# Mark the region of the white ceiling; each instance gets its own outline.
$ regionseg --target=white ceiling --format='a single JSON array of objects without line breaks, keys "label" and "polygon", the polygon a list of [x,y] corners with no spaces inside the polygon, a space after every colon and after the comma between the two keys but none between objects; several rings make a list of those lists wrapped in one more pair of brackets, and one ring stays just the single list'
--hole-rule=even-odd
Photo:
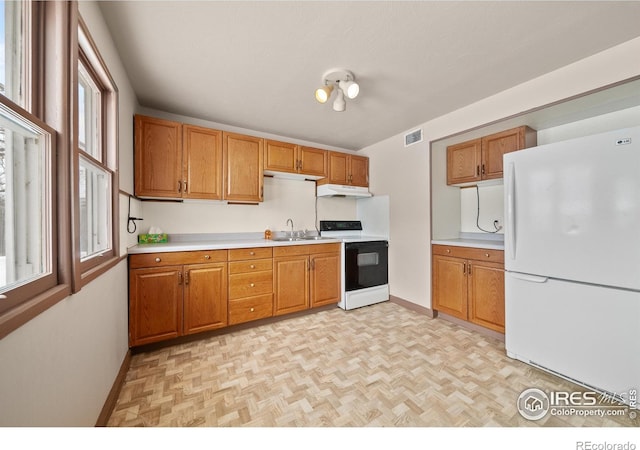
[{"label": "white ceiling", "polygon": [[[215,122],[346,149],[357,150],[486,97],[636,37],[640,35],[640,1],[572,1],[564,2],[516,1],[483,2],[475,1],[327,1],[227,1],[102,1],[100,5],[141,106]],[[323,73],[333,68],[345,68],[353,71],[361,87],[359,97],[347,101],[346,112],[333,112],[330,101],[322,106],[314,100],[314,91],[321,83]]]}]

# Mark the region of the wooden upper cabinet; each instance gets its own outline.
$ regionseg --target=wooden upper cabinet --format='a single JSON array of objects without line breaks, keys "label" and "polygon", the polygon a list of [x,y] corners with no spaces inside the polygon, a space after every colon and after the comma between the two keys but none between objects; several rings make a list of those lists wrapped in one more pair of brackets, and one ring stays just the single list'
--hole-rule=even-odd
[{"label": "wooden upper cabinet", "polygon": [[176,198],[181,196],[182,180],[182,125],[176,122],[144,116],[135,115],[135,181],[135,195],[142,197],[159,197]]},{"label": "wooden upper cabinet", "polygon": [[300,173],[321,178],[326,177],[328,173],[328,151],[310,147],[300,146],[299,151]]},{"label": "wooden upper cabinet", "polygon": [[285,173],[298,174],[314,178],[322,178],[327,176],[327,157],[328,151],[294,144],[270,140],[265,140],[265,171]]},{"label": "wooden upper cabinet", "polygon": [[209,129],[151,117],[135,115],[135,192],[137,196],[159,198],[185,198],[222,200],[222,131]]},{"label": "wooden upper cabinet", "polygon": [[519,127],[514,129],[508,130],[488,136],[482,138],[482,157],[481,174],[483,179],[503,178],[503,155],[510,152],[537,145],[537,136],[535,131],[528,127]]},{"label": "wooden upper cabinet", "polygon": [[223,137],[223,198],[231,202],[246,203],[256,203],[263,201],[263,172],[264,158],[263,154],[264,140],[256,137],[224,132]]},{"label": "wooden upper cabinet", "polygon": [[350,161],[349,165],[350,169],[350,177],[349,184],[353,185],[358,186],[368,187],[369,183],[369,158],[360,156],[350,155],[349,159]]},{"label": "wooden upper cabinet", "polygon": [[339,184],[344,185],[348,184],[349,175],[348,166],[348,155],[343,153],[335,152],[329,152],[329,172],[327,182],[331,184]]},{"label": "wooden upper cabinet", "polygon": [[318,180],[318,184],[331,184],[350,185],[368,187],[369,183],[369,158],[362,156],[330,151],[328,158],[328,177]]},{"label": "wooden upper cabinet", "polygon": [[222,131],[188,125],[183,125],[183,171],[184,177],[181,196],[190,198],[218,200],[222,200]]},{"label": "wooden upper cabinet", "polygon": [[472,183],[484,180],[503,178],[503,155],[510,152],[519,150],[537,145],[537,135],[534,129],[523,126],[447,147],[447,185],[457,184]]},{"label": "wooden upper cabinet", "polygon": [[265,159],[264,157],[265,170],[272,171],[290,173],[298,173],[299,163],[298,155],[299,145],[271,140],[266,140],[265,143]]},{"label": "wooden upper cabinet", "polygon": [[451,184],[480,181],[481,149],[481,139],[474,140],[465,142],[447,147],[447,184]]}]

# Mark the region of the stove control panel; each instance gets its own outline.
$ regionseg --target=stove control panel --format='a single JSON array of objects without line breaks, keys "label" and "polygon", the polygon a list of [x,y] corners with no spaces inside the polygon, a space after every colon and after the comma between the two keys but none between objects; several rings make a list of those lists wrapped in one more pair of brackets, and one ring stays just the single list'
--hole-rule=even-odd
[{"label": "stove control panel", "polygon": [[320,220],[320,231],[362,231],[362,226],[361,221],[324,221]]}]

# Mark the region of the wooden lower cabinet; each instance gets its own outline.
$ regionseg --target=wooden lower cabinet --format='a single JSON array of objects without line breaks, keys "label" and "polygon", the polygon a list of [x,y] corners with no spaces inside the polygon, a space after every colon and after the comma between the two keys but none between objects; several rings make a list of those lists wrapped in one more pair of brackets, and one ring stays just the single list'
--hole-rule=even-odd
[{"label": "wooden lower cabinet", "polygon": [[469,285],[469,309],[468,313],[469,321],[488,328],[504,333],[505,321],[504,268],[501,264],[477,263],[470,266]]},{"label": "wooden lower cabinet", "polygon": [[340,300],[341,292],[341,261],[339,249],[338,252],[314,254],[310,255],[310,308],[333,304],[337,304]]},{"label": "wooden lower cabinet", "polygon": [[504,334],[505,317],[504,296],[504,255],[502,251],[433,245],[432,280],[433,308],[438,311],[482,326]]},{"label": "wooden lower cabinet", "polygon": [[341,267],[340,244],[320,244],[249,248],[225,250],[138,254],[129,256],[129,346],[134,347],[265,318],[338,303],[341,292]]},{"label": "wooden lower cabinet", "polygon": [[131,346],[141,345],[177,337],[182,334],[182,295],[183,287],[180,281],[183,266],[168,266],[170,267],[135,269],[130,271],[130,283],[129,340]]},{"label": "wooden lower cabinet", "polygon": [[319,244],[317,245],[304,245],[274,248],[274,315],[281,315],[316,307],[338,303],[340,299],[340,274],[341,269],[340,244]]},{"label": "wooden lower cabinet", "polygon": [[184,325],[184,335],[206,331],[223,327],[227,325],[227,263],[215,263],[211,264],[192,265],[184,266]]},{"label": "wooden lower cabinet", "polygon": [[[129,262],[129,343],[132,347],[175,338],[180,336],[219,328],[227,326],[227,250],[217,250],[209,252],[184,252],[130,255]],[[176,261],[195,263],[176,265]],[[197,261],[211,261],[198,264]]]},{"label": "wooden lower cabinet", "polygon": [[229,326],[273,316],[273,282],[272,247],[257,248],[237,249],[229,250]]}]

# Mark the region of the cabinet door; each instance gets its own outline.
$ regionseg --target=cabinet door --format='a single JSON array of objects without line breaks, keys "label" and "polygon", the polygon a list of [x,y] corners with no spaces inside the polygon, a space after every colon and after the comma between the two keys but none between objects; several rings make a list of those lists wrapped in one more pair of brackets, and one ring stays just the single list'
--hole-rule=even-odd
[{"label": "cabinet door", "polygon": [[298,145],[287,143],[269,140],[265,141],[265,165],[264,169],[266,170],[291,173],[297,173],[299,168],[298,153]]},{"label": "cabinet door", "polygon": [[130,334],[129,338],[131,346],[141,345],[177,337],[182,334],[182,311],[183,303],[182,266],[169,266],[160,268],[136,269],[130,271],[130,305],[129,320]]},{"label": "cabinet door", "polygon": [[349,159],[350,159],[350,178],[349,180],[351,185],[368,187],[369,183],[369,157],[355,156],[351,155]]},{"label": "cabinet door", "polygon": [[481,162],[481,151],[482,139],[476,139],[474,140],[465,142],[447,147],[447,184],[453,184],[479,181],[481,178],[480,174]]},{"label": "cabinet door", "polygon": [[466,271],[467,265],[466,260],[462,259],[439,256],[433,256],[433,275],[432,279],[433,307],[436,310],[467,321],[467,286]]},{"label": "cabinet door", "polygon": [[329,168],[328,183],[332,184],[336,184],[347,185],[349,177],[348,166],[348,155],[343,153],[335,152],[329,152]]},{"label": "cabinet door", "polygon": [[304,310],[309,308],[309,273],[308,275],[309,260],[308,255],[298,256],[274,258],[273,273],[274,307],[274,315],[280,315],[298,311]]},{"label": "cabinet door", "polygon": [[310,255],[310,304],[312,308],[325,305],[336,304],[340,301],[341,293],[341,274],[340,253],[330,253],[328,254],[314,254]]},{"label": "cabinet door", "polygon": [[505,332],[505,306],[504,283],[504,270],[502,264],[496,264],[472,261],[469,270],[469,320],[474,323],[494,330],[503,333]]},{"label": "cabinet door", "polygon": [[222,131],[187,125],[183,125],[183,137],[184,152],[183,159],[183,171],[185,178],[183,185],[183,197],[201,199],[222,200]]},{"label": "cabinet door", "polygon": [[227,325],[227,263],[214,263],[208,264],[188,265],[184,267],[184,334],[190,334],[220,328]]},{"label": "cabinet door", "polygon": [[223,155],[224,179],[223,198],[232,202],[248,203],[261,202],[263,198],[263,139],[249,136],[224,132],[223,137]]},{"label": "cabinet door", "polygon": [[182,132],[180,123],[137,115],[135,119],[135,192],[137,196],[177,198],[181,197],[182,185]]},{"label": "cabinet door", "polygon": [[303,174],[318,177],[326,177],[328,173],[328,151],[309,147],[303,147],[305,146],[299,148],[299,159],[300,165],[299,172]]},{"label": "cabinet door", "polygon": [[509,130],[488,136],[482,137],[482,158],[481,173],[482,179],[494,179],[503,177],[503,155],[510,152],[524,148],[524,131],[520,128]]}]

